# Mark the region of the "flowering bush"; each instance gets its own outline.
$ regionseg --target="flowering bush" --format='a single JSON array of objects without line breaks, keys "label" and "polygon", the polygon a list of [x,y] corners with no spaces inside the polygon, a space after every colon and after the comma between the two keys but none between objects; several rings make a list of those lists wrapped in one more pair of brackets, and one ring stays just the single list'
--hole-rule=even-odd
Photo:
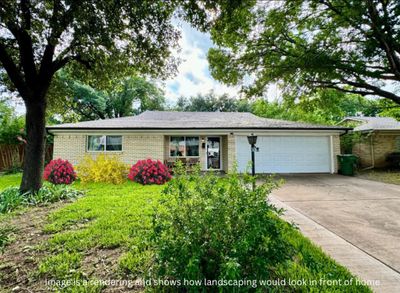
[{"label": "flowering bush", "polygon": [[116,184],[120,184],[124,182],[126,178],[128,171],[128,166],[122,162],[121,162],[119,158],[115,156],[107,156],[103,154],[98,156],[95,160],[90,156],[85,156],[84,158],[77,167],[78,174],[81,181],[85,183],[88,182],[103,182]]},{"label": "flowering bush", "polygon": [[157,161],[150,159],[145,160],[140,160],[135,164],[131,168],[128,177],[131,180],[140,183],[144,185],[149,184],[156,184],[160,185],[163,184],[171,179],[171,175],[167,167],[163,163],[158,160]]},{"label": "flowering bush", "polygon": [[76,178],[76,174],[73,167],[71,163],[68,162],[68,160],[63,160],[59,158],[60,159],[52,160],[46,166],[44,170],[44,179],[54,184],[71,184]]}]

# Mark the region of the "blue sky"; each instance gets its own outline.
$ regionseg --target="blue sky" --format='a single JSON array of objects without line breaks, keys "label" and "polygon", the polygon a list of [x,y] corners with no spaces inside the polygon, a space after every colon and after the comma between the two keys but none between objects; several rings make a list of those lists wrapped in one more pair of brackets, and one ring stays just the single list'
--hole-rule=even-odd
[{"label": "blue sky", "polygon": [[207,52],[209,48],[213,46],[211,39],[209,34],[200,32],[193,28],[188,23],[180,21],[178,26],[181,31],[181,38],[179,41],[180,51],[173,53],[182,60],[178,67],[178,73],[174,76],[164,82],[164,89],[168,101],[173,103],[181,96],[193,96],[199,93],[207,93],[212,90],[217,94],[222,94],[226,93],[233,97],[239,96],[239,87],[227,86],[213,79],[211,76],[207,59]]}]

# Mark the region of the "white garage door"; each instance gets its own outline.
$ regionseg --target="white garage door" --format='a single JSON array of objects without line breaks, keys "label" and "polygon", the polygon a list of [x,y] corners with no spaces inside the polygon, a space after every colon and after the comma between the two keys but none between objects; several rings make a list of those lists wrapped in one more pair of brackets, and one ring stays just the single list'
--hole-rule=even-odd
[{"label": "white garage door", "polygon": [[[259,152],[255,152],[256,169],[256,173],[327,173],[331,171],[330,140],[328,136],[258,136],[256,147],[259,147]],[[244,172],[251,159],[250,147],[246,136],[236,136],[236,145],[238,168],[240,172]]]}]

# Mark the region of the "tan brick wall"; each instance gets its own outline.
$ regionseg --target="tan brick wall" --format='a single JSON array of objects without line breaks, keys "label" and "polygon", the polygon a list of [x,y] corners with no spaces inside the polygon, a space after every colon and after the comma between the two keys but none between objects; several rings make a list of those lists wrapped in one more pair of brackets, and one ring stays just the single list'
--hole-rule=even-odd
[{"label": "tan brick wall", "polygon": [[373,154],[374,166],[378,168],[386,167],[387,165],[386,159],[387,155],[395,151],[396,151],[396,140],[400,138],[400,133],[394,133],[386,134],[381,132],[377,132],[366,138],[361,142],[356,144],[353,148],[353,153],[360,157],[361,167],[368,167],[372,165],[371,146],[371,141],[372,139],[373,150]]},{"label": "tan brick wall", "polygon": [[236,145],[235,136],[230,134],[227,137],[227,153],[228,161],[227,170],[224,171],[231,171],[236,163]]},{"label": "tan brick wall", "polygon": [[340,141],[340,136],[338,135],[334,135],[332,139],[333,139],[333,153],[334,169],[334,173],[337,173],[338,171],[338,164],[337,155],[341,154]]},{"label": "tan brick wall", "polygon": [[[128,164],[132,164],[141,159],[151,158],[154,159],[164,160],[164,139],[163,135],[148,135],[145,134],[141,135],[123,135],[122,144],[122,152],[105,152],[108,155],[114,155],[119,157],[124,162]],[[75,135],[61,134],[59,135],[55,135],[54,140],[54,147],[53,158],[59,158],[68,159],[72,164],[76,165],[82,160],[85,155],[90,155],[94,157],[104,152],[88,152],[86,145],[86,139],[87,135]]]}]

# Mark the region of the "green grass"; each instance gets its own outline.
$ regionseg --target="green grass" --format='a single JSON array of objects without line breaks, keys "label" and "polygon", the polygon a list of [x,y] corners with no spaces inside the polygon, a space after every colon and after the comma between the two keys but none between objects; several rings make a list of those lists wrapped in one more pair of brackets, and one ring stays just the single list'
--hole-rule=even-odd
[{"label": "green grass", "polygon": [[21,181],[21,177],[22,177],[21,173],[15,173],[17,174],[5,175],[0,175],[0,191],[1,191],[9,187],[18,186],[20,186],[19,185]]},{"label": "green grass", "polygon": [[[118,249],[118,257],[114,258],[115,268],[113,278],[127,278],[126,274],[133,279],[144,270],[142,256],[134,253],[136,248],[143,242],[151,224],[151,213],[155,202],[160,196],[163,186],[144,186],[128,181],[120,185],[96,183],[88,184],[74,183],[74,187],[88,191],[86,196],[66,205],[49,216],[48,222],[44,229],[45,233],[51,234],[50,239],[39,248],[45,255],[33,277],[40,279],[81,280],[92,281],[98,279],[101,273],[87,276],[84,263],[93,251]],[[277,268],[277,274],[280,278],[293,279],[320,280],[318,279],[348,280],[355,277],[346,269],[331,259],[296,230],[292,228],[286,236],[297,250],[295,259]],[[96,283],[89,283],[83,288],[78,286],[61,289],[66,292],[100,292],[102,288]],[[0,188],[19,185],[20,175],[0,176]],[[342,292],[344,287],[320,286],[316,287],[299,287],[298,290],[319,292],[323,291]],[[352,285],[345,288],[346,292],[371,292],[368,287]]]}]

